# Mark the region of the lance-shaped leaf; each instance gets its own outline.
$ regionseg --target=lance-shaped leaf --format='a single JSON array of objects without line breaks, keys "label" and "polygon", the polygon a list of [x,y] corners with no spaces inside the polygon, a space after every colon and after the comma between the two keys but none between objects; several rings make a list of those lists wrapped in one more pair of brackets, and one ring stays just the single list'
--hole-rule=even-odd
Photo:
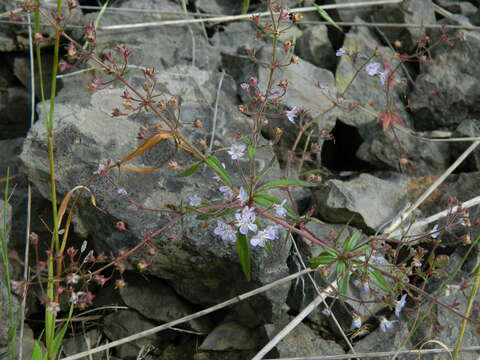
[{"label": "lance-shaped leaf", "polygon": [[229,186],[229,187],[233,187],[233,182],[231,178],[224,168],[223,167],[220,162],[215,156],[211,155],[205,158],[205,163],[223,180],[225,184]]},{"label": "lance-shaped leaf", "polygon": [[203,162],[204,161],[200,161],[188,168],[184,171],[176,176],[180,177],[186,177],[191,175],[195,173]]},{"label": "lance-shaped leaf", "polygon": [[340,26],[338,26],[335,22],[328,14],[324,9],[319,6],[315,4],[313,5],[316,7],[319,14],[319,15],[336,28],[340,31],[343,32],[343,31]]},{"label": "lance-shaped leaf", "polygon": [[242,269],[247,280],[250,281],[251,279],[251,269],[250,254],[250,250],[248,240],[246,236],[237,231],[237,238],[236,245],[237,251]]},{"label": "lance-shaped leaf", "polygon": [[379,286],[385,291],[389,291],[390,289],[388,282],[386,280],[382,274],[378,271],[369,269],[368,271],[368,275],[371,280]]},{"label": "lance-shaped leaf", "polygon": [[336,260],[338,256],[333,256],[332,254],[325,252],[324,252],[317,257],[316,257],[309,260],[310,266],[313,270],[314,269],[321,265],[325,265],[330,264]]},{"label": "lance-shaped leaf", "polygon": [[305,181],[301,180],[291,179],[279,179],[281,180],[277,180],[269,182],[261,186],[256,190],[260,192],[261,192],[269,189],[281,187],[298,186],[313,187],[318,185]]}]

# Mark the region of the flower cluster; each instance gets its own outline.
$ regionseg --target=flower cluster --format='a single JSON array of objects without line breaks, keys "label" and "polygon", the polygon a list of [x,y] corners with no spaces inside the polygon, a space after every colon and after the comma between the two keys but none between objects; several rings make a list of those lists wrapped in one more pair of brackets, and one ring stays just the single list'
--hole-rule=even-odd
[{"label": "flower cluster", "polygon": [[[237,233],[244,235],[251,233],[255,234],[250,240],[251,246],[257,247],[264,247],[268,241],[276,240],[279,236],[279,226],[275,225],[269,225],[264,230],[258,231],[258,225],[255,223],[256,219],[255,207],[251,206],[244,206],[235,213],[235,221],[228,224],[218,219],[216,228],[214,230],[214,234],[219,237],[224,241],[234,243],[237,237]],[[249,197],[246,195],[242,195],[242,188],[238,197],[241,201],[244,196]],[[282,205],[280,209],[284,209]]]}]

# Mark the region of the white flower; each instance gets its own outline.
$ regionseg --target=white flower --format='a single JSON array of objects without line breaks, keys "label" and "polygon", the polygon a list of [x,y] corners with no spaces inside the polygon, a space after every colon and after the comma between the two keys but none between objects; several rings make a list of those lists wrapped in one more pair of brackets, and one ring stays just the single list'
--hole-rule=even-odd
[{"label": "white flower", "polygon": [[249,197],[249,195],[246,190],[242,187],[240,187],[239,194],[236,198],[240,200],[241,205],[244,206],[247,201],[248,201]]},{"label": "white flower", "polygon": [[214,230],[214,234],[220,237],[224,241],[230,242],[234,243],[236,240],[236,231],[229,225],[221,221],[217,221],[217,226]]},{"label": "white flower", "polygon": [[332,313],[330,309],[326,308],[327,309],[322,310],[322,314],[326,316],[327,316],[327,317],[332,315]]},{"label": "white flower", "polygon": [[245,83],[241,83],[240,86],[242,90],[247,91],[248,91],[250,86],[248,85],[250,84]]},{"label": "white flower", "polygon": [[224,185],[219,188],[219,191],[223,193],[223,196],[225,200],[229,201],[235,198],[235,195],[232,190],[229,186]]},{"label": "white flower", "polygon": [[347,49],[344,47],[339,48],[336,52],[336,56],[339,57],[343,55],[347,52]]},{"label": "white flower", "polygon": [[189,201],[189,205],[195,207],[200,205],[202,200],[197,194],[195,194],[188,197]]},{"label": "white flower", "polygon": [[249,231],[256,232],[257,230],[257,226],[254,222],[256,218],[255,211],[254,207],[250,207],[246,206],[242,210],[237,212],[235,216],[237,220],[236,224],[239,228],[239,230],[241,234],[246,235]]},{"label": "white flower", "polygon": [[456,293],[460,288],[460,286],[458,285],[447,285],[445,293],[446,298],[447,297],[454,293]]},{"label": "white flower", "polygon": [[400,314],[403,308],[406,304],[407,293],[403,294],[400,300],[396,301],[395,311],[395,315],[396,317],[400,317]]},{"label": "white flower", "polygon": [[377,62],[373,62],[366,65],[365,70],[370,76],[374,76],[380,73],[379,69],[380,69],[381,64]]},{"label": "white flower", "polygon": [[87,246],[87,244],[88,244],[86,240],[85,239],[82,243],[80,250],[80,253],[82,253],[86,250]]},{"label": "white flower", "polygon": [[384,317],[382,317],[380,323],[380,330],[383,332],[385,332],[389,329],[393,328],[395,322],[397,322],[397,320],[391,321],[388,320]]},{"label": "white flower", "polygon": [[295,124],[295,118],[300,110],[297,106],[295,106],[290,110],[285,112],[285,114],[290,122],[293,124]]},{"label": "white flower", "polygon": [[128,193],[125,188],[121,187],[120,186],[117,190],[117,194],[125,196],[129,194]]},{"label": "white flower", "polygon": [[264,247],[267,241],[271,240],[275,240],[278,236],[278,228],[277,226],[273,226],[271,225],[266,228],[262,231],[258,232],[250,241],[251,246],[257,246]]},{"label": "white flower", "polygon": [[287,212],[284,206],[287,200],[285,199],[280,203],[282,204],[276,204],[273,206],[276,212],[276,215],[279,217],[283,218],[286,216]]},{"label": "white flower", "polygon": [[80,278],[79,274],[71,273],[66,276],[66,280],[67,284],[77,284],[79,282]]},{"label": "white flower", "polygon": [[437,225],[436,223],[433,228],[430,236],[434,239],[437,239],[439,237],[440,233],[440,231],[438,231],[439,227],[438,223]]},{"label": "white flower", "polygon": [[245,152],[246,146],[245,144],[241,144],[237,145],[232,145],[228,153],[231,156],[232,160],[237,160],[243,157]]}]

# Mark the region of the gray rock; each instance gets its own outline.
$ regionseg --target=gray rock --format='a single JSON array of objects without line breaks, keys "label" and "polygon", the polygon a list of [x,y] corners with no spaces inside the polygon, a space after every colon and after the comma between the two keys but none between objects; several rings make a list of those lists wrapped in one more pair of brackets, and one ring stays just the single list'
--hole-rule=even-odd
[{"label": "gray rock", "polygon": [[224,14],[225,15],[238,15],[242,11],[242,7],[243,1],[237,1],[233,2],[229,0],[195,0],[195,5],[198,10],[204,13],[216,14],[220,15]]},{"label": "gray rock", "polygon": [[[441,174],[450,164],[450,143],[446,142],[434,142],[415,137],[416,133],[408,129],[401,129],[396,131],[394,135],[392,131],[385,131],[377,126],[371,126],[371,132],[366,134],[366,138],[357,151],[357,157],[375,166],[379,169],[387,169],[419,175],[434,175]],[[402,153],[406,154],[408,158],[408,164],[401,164]],[[401,143],[402,149],[399,149],[398,141]]]},{"label": "gray rock", "polygon": [[[308,327],[305,324],[301,323],[296,327],[275,347],[277,354],[272,355],[279,357],[302,357],[311,356],[334,355],[341,355],[345,354],[341,346],[333,341],[325,340],[317,335]],[[266,333],[269,339],[272,339],[288,322],[286,321],[278,325],[265,325]]]},{"label": "gray rock", "polygon": [[[176,294],[166,283],[159,279],[153,278],[146,279],[139,275],[129,274],[125,279],[129,285],[120,290],[120,295],[127,306],[136,310],[144,316],[149,319],[161,322],[169,322],[191,314],[195,312],[194,308]],[[204,317],[187,322],[193,330],[206,333],[210,331],[211,325],[207,317]]]},{"label": "gray rock", "polygon": [[203,351],[216,351],[239,350],[249,350],[256,349],[259,345],[260,336],[258,332],[233,321],[227,321],[222,323],[218,326],[208,335],[200,346],[199,349]]},{"label": "gray rock", "polygon": [[[369,76],[364,67],[357,75],[359,67],[376,62],[380,64],[380,71],[384,71],[384,60],[388,61],[390,68],[394,69],[398,64],[398,60],[393,59],[394,52],[389,48],[381,45],[367,27],[358,27],[346,35],[343,46],[350,51],[358,51],[358,55],[353,57],[346,55],[341,56],[335,75],[337,92],[344,93],[344,100],[341,104],[343,110],[339,114],[339,119],[343,122],[358,129],[361,136],[365,138],[370,130],[369,125],[377,119],[380,112],[387,110],[387,99],[384,86],[378,76]],[[401,83],[402,69],[401,67],[394,73],[394,79],[396,83],[394,90],[390,91],[390,102],[388,110],[398,110],[398,114],[405,123],[409,123],[407,114],[404,110],[404,104],[400,98],[406,87]],[[374,53],[382,55],[371,58]]]},{"label": "gray rock", "polygon": [[414,110],[415,126],[417,130],[431,130],[441,127],[457,126],[465,119],[475,117],[479,110],[478,97],[480,93],[480,88],[478,87],[479,75],[475,70],[475,59],[480,56],[480,34],[473,32],[464,31],[465,41],[456,41],[453,48],[445,44],[439,45],[433,53],[433,60],[438,65],[434,66],[424,66],[415,83],[415,89],[409,97]]},{"label": "gray rock", "polygon": [[337,223],[349,223],[354,226],[373,230],[377,230],[387,222],[392,220],[398,213],[404,205],[405,195],[405,187],[407,184],[407,179],[403,177],[399,177],[391,180],[384,180],[369,174],[362,174],[350,181],[330,180],[315,193],[320,215],[326,221]]},{"label": "gray rock", "polygon": [[24,87],[15,86],[4,89],[0,89],[0,140],[24,136],[30,127],[31,103],[30,96]]},{"label": "gray rock", "polygon": [[296,44],[296,50],[301,58],[311,63],[320,67],[333,70],[336,63],[336,59],[335,52],[328,37],[327,28],[325,25],[317,25],[312,27],[307,28],[303,33]]},{"label": "gray rock", "polygon": [[[234,246],[213,235],[214,221],[207,225],[193,214],[184,219],[184,225],[178,224],[163,233],[155,256],[147,257],[151,274],[167,280],[176,292],[193,303],[214,304],[282,277],[288,273],[286,262],[290,244],[282,241],[272,242],[273,257],[260,248],[252,249],[252,282],[245,281]],[[136,138],[140,125],[152,127],[158,122],[154,119],[143,115],[111,119],[106,114],[116,107],[122,108],[120,96],[124,89],[109,89],[82,99],[78,94],[79,82],[65,83],[57,98],[55,122],[57,174],[59,195],[64,195],[73,187],[88,181],[102,159],[122,159],[142,143]],[[111,183],[99,177],[90,181],[88,186],[98,198],[103,197],[109,200],[98,204],[105,212],[92,209],[88,198],[80,205],[77,224],[93,236],[96,250],[115,253],[121,248],[130,248],[144,238],[145,231],[156,231],[170,219],[166,214],[149,211],[140,211],[138,207],[117,194]],[[216,184],[211,181],[212,171],[203,168],[190,177],[180,179],[174,171],[163,168],[152,173],[139,175],[122,171],[113,179],[126,189],[135,203],[147,209],[161,208],[166,204],[177,204],[181,198],[196,193],[203,199],[221,199]],[[187,135],[192,142],[205,138],[212,132],[212,113],[220,74],[213,74],[191,67],[176,67],[157,76],[159,85],[166,94],[180,95],[182,121],[189,123],[201,118],[205,123],[205,130],[189,131]],[[222,87],[215,134],[222,147],[238,142],[231,134],[250,132],[247,117],[238,112],[234,99],[237,89],[230,77],[226,75]],[[43,124],[36,124],[26,140],[21,157],[31,179],[46,198],[49,194],[47,156]],[[272,317],[277,305],[284,303],[288,290],[287,284],[251,301],[260,317]],[[164,143],[132,161],[131,166],[152,166],[164,163],[173,148],[173,144]],[[264,168],[274,155],[268,149],[257,152],[259,169]],[[188,166],[194,163],[184,152],[178,152],[176,159],[180,165]],[[119,220],[125,221],[129,232],[119,231],[114,224]],[[279,168],[275,164],[266,178],[280,176]],[[219,157],[231,171],[231,161],[226,154]],[[138,254],[130,259],[134,264],[145,256]],[[131,75],[134,84],[141,84],[142,80]],[[245,160],[242,166],[249,164]]]},{"label": "gray rock", "polygon": [[[21,83],[30,93],[31,89],[30,62],[28,56],[16,56],[13,62],[13,70],[16,77]],[[53,62],[53,54],[46,52],[42,56],[42,75],[44,79],[44,93],[50,96],[51,90],[51,78]],[[41,101],[40,82],[38,73],[35,69],[35,79],[36,99]],[[59,80],[57,83],[57,91],[61,89],[62,81]]]},{"label": "gray rock", "polygon": [[[112,341],[117,340],[130,335],[155,327],[155,323],[149,321],[134,311],[126,310],[122,310],[108,315],[103,319],[103,333]],[[137,340],[137,341],[124,344],[116,348],[116,355],[122,359],[136,359],[142,347],[152,347],[155,349],[164,347],[175,338],[175,334],[169,331],[164,331]]]},{"label": "gray rock", "polygon": [[[436,24],[435,13],[432,0],[405,0],[400,3],[393,5],[385,5],[373,13],[374,21],[383,22],[417,24]],[[421,28],[404,28],[399,27],[395,28],[385,28],[381,30],[392,44],[397,40],[402,41],[404,49],[414,49],[417,45],[419,41],[425,34],[425,29]]]},{"label": "gray rock", "polygon": [[[81,352],[86,351],[101,345],[102,335],[98,328],[94,328],[93,330],[83,332],[82,334],[70,337],[66,337],[63,341],[62,344],[64,355],[67,356],[73,355]],[[104,356],[104,352],[99,352],[101,353],[92,354],[93,360],[101,360]]]},{"label": "gray rock", "polygon": [[461,14],[465,16],[470,18],[475,15],[477,11],[477,7],[473,4],[472,3],[467,1],[451,0],[437,0],[438,4],[446,10],[453,13]]},{"label": "gray rock", "polygon": [[[114,52],[117,44],[122,43],[133,52],[129,57],[129,65],[140,67],[153,67],[158,70],[167,68],[177,65],[186,64],[212,70],[216,69],[220,59],[219,52],[211,46],[202,29],[201,25],[191,24],[187,25],[181,25],[118,30],[97,32],[96,53],[100,55]],[[171,15],[167,15],[156,12],[143,12],[140,17],[138,12],[107,12],[102,15],[102,26],[160,21],[171,20]],[[122,2],[121,7],[136,9],[183,13],[182,7],[176,2],[171,1],[149,2],[130,0]],[[94,21],[99,13],[91,13],[86,16],[89,21]],[[83,31],[77,31],[74,36],[79,40],[83,35]]]},{"label": "gray rock", "polygon": [[[354,7],[339,9],[336,10],[341,21],[346,22],[354,22],[356,17],[358,17],[365,21],[370,21],[370,18],[373,12],[379,8],[366,6],[364,7]],[[355,3],[355,0],[335,0],[335,4],[344,4]]]},{"label": "gray rock", "polygon": [[232,54],[237,52],[238,49],[243,47],[256,48],[265,44],[264,39],[257,39],[255,35],[256,29],[252,21],[238,21],[225,24],[223,31],[218,31],[214,33],[211,40],[215,47],[220,49],[221,53],[228,53]]}]

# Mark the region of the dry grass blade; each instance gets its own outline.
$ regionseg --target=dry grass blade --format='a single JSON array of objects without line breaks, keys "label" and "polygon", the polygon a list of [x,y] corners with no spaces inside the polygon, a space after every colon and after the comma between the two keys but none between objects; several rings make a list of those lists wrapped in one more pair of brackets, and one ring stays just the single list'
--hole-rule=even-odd
[{"label": "dry grass blade", "polygon": [[[127,162],[137,157],[150,149],[155,146],[159,143],[167,139],[175,139],[176,144],[177,141],[170,131],[163,131],[151,137],[131,153],[121,160],[120,159],[120,164]],[[111,165],[110,168],[117,166],[115,165]]]},{"label": "dry grass blade", "polygon": [[[197,19],[165,20],[167,21],[150,22],[130,24],[121,24],[101,27],[97,30],[109,31],[130,28],[142,28],[163,26],[170,25],[182,25],[195,23],[214,22],[226,22],[240,20],[250,19],[253,15],[257,15],[261,17],[268,17],[271,15],[269,11],[255,14],[251,14],[227,16],[221,16],[209,18]],[[352,8],[359,7],[401,3],[404,0],[373,0],[371,1],[363,1],[351,3],[323,5],[319,7],[324,10],[333,9]],[[290,12],[300,13],[318,11],[318,7],[302,7],[300,8],[296,8],[290,9]]]}]

